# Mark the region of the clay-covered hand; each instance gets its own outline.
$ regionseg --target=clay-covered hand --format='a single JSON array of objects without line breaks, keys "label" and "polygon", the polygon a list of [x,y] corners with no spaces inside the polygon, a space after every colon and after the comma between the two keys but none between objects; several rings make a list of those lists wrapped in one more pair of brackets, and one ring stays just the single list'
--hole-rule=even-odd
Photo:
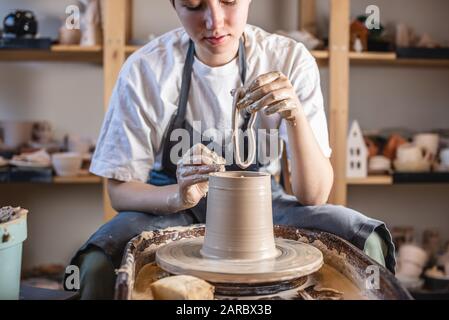
[{"label": "clay-covered hand", "polygon": [[277,113],[279,113],[282,118],[293,124],[294,124],[299,111],[300,111],[301,104],[289,79],[281,72],[276,71],[261,75],[252,82],[246,90],[245,96],[237,103],[237,107],[239,110],[244,109],[251,113],[257,112],[263,110],[266,115],[271,115]]},{"label": "clay-covered hand", "polygon": [[179,207],[183,210],[191,208],[197,205],[200,200],[207,195],[209,184],[208,185],[209,173],[225,171],[225,159],[222,158],[202,144],[197,144],[188,151],[178,163],[177,167],[178,192],[176,201],[179,202]]}]

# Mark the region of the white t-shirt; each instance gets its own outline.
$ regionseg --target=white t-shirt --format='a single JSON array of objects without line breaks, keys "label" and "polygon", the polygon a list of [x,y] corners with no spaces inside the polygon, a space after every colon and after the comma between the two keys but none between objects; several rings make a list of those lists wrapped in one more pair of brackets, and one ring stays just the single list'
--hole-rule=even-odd
[{"label": "white t-shirt", "polygon": [[[190,38],[181,27],[152,41],[132,55],[123,66],[111,98],[109,108],[104,121],[92,161],[90,171],[97,175],[122,181],[146,181],[151,168],[160,168],[163,148],[163,138],[171,119],[177,108],[182,80],[182,73]],[[279,35],[270,34],[255,26],[247,25],[245,29],[245,49],[247,57],[247,85],[259,76],[272,71],[280,71],[288,77],[295,89],[317,141],[324,155],[330,158],[331,152],[318,68],[314,58],[303,44]],[[224,132],[231,132],[232,102],[231,90],[241,86],[238,58],[221,67],[209,67],[195,57],[186,117],[188,122],[201,121],[201,130],[215,128]],[[274,124],[283,139],[287,140],[285,122]]]}]

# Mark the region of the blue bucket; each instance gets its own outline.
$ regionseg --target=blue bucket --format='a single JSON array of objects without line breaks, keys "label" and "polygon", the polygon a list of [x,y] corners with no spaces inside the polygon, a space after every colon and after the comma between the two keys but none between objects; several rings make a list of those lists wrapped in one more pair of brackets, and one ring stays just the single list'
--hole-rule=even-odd
[{"label": "blue bucket", "polygon": [[6,223],[0,224],[0,300],[15,300],[19,299],[20,287],[20,281],[22,257],[22,252],[23,242],[27,237],[27,211],[24,209],[18,218]]}]

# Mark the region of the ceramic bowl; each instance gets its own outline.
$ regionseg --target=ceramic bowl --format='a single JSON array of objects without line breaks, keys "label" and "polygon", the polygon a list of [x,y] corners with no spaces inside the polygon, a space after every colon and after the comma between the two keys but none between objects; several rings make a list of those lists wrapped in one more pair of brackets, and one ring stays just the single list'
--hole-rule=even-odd
[{"label": "ceramic bowl", "polygon": [[415,278],[420,276],[427,261],[428,257],[427,253],[421,248],[412,244],[405,244],[400,247],[399,251],[398,262],[398,273],[408,277]]},{"label": "ceramic bowl", "polygon": [[60,176],[74,176],[78,175],[82,165],[82,156],[77,153],[73,153],[67,152],[69,153],[57,153],[52,155],[52,163],[57,175]]},{"label": "ceramic bowl", "polygon": [[416,161],[410,162],[403,162],[396,160],[395,159],[394,164],[395,170],[398,172],[429,172],[431,168],[431,163],[425,160]]},{"label": "ceramic bowl", "polygon": [[375,156],[369,159],[369,170],[373,172],[377,172],[390,171],[391,167],[391,161],[387,158],[383,156]]},{"label": "ceramic bowl", "polygon": [[398,275],[400,275],[407,278],[414,279],[418,279],[420,276],[423,270],[423,268],[415,264],[408,261],[398,261]]},{"label": "ceramic bowl", "polygon": [[399,273],[395,275],[397,276],[396,277],[404,286],[405,287],[410,290],[417,289],[421,288],[424,284],[424,280],[420,278],[407,276]]}]

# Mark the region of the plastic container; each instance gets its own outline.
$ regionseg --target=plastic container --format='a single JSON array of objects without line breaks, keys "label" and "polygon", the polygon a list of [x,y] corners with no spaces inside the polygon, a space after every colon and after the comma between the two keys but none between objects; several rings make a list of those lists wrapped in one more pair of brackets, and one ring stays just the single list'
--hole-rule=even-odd
[{"label": "plastic container", "polygon": [[20,287],[20,281],[22,258],[22,251],[23,243],[27,237],[27,211],[24,209],[18,218],[6,223],[0,224],[0,300],[15,300],[19,299]]}]

